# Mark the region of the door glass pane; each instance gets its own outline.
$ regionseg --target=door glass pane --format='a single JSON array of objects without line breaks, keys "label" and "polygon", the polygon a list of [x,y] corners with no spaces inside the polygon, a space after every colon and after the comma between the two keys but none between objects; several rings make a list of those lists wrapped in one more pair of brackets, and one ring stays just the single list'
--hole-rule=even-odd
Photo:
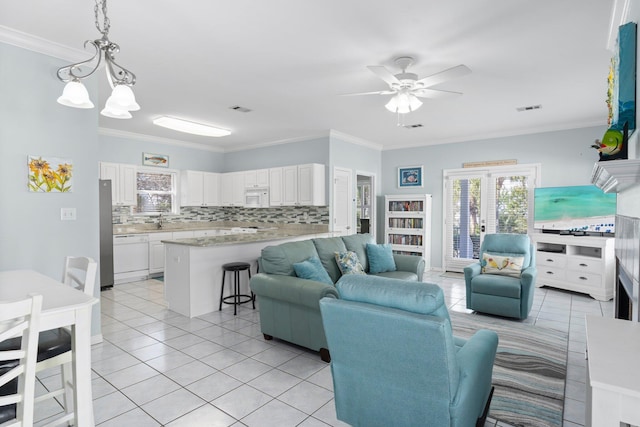
[{"label": "door glass pane", "polygon": [[527,234],[528,210],[528,196],[527,177],[523,176],[496,177],[496,233],[510,233]]},{"label": "door glass pane", "polygon": [[453,183],[453,235],[453,258],[470,259],[479,259],[480,234],[481,228],[480,219],[481,205],[480,207],[481,178],[473,178],[469,179],[456,179]]}]

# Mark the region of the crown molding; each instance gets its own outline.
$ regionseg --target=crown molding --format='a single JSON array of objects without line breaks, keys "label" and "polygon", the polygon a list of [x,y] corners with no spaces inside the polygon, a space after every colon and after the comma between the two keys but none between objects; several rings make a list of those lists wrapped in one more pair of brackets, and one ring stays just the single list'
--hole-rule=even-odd
[{"label": "crown molding", "polygon": [[99,135],[127,139],[142,142],[150,142],[196,149],[205,151],[220,152],[225,152],[220,147],[207,146],[209,145],[171,139],[136,133],[107,128],[98,127],[98,131]]},{"label": "crown molding", "polygon": [[322,132],[315,134],[310,134],[303,136],[299,137],[295,137],[278,140],[250,145],[243,146],[238,148],[228,148],[223,151],[227,152],[232,152],[243,151],[267,147],[292,143],[306,141],[319,138],[328,137],[330,132]]},{"label": "crown molding", "polygon": [[0,42],[1,42],[28,50],[58,58],[71,62],[77,62],[88,58],[90,53],[82,50],[71,48],[67,46],[33,35],[16,30],[6,26],[0,25]]},{"label": "crown molding", "polygon": [[383,151],[383,145],[371,142],[367,140],[334,130],[330,130],[329,133],[330,137],[334,137],[346,142],[367,147],[379,151]]}]

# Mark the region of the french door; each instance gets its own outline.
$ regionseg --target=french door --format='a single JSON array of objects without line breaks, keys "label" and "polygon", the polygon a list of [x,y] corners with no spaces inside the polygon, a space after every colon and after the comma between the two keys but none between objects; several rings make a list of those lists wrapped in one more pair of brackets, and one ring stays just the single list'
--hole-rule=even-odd
[{"label": "french door", "polygon": [[444,170],[444,201],[443,266],[446,271],[462,272],[464,267],[479,259],[479,248],[486,233],[512,233],[527,234],[532,227],[529,220],[532,216],[533,206],[533,189],[539,181],[540,165],[511,165],[480,168]]}]

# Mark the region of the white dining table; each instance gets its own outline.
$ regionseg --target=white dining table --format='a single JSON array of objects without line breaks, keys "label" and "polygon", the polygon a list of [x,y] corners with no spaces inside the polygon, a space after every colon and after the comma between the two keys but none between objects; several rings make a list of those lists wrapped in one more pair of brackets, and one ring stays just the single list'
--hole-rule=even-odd
[{"label": "white dining table", "polygon": [[13,270],[9,271],[0,271],[0,300],[15,300],[24,298],[31,294],[40,294],[43,298],[43,303],[40,322],[40,330],[43,331],[65,326],[71,326],[73,363],[74,391],[75,426],[82,427],[90,427],[94,426],[93,415],[91,376],[91,308],[99,300],[56,280],[32,270]]}]

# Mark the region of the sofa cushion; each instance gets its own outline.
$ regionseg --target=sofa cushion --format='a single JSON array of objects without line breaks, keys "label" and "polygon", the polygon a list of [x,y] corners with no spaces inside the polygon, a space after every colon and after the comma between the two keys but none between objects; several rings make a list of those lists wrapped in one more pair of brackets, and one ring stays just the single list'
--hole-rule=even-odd
[{"label": "sofa cushion", "polygon": [[471,279],[471,291],[475,294],[482,294],[496,296],[519,299],[521,298],[521,286],[520,279],[506,276],[481,274]]},{"label": "sofa cushion", "polygon": [[302,241],[282,243],[276,246],[268,246],[262,249],[261,254],[261,264],[262,272],[270,274],[277,274],[282,275],[295,276],[295,272],[292,264],[300,262],[312,257],[319,257],[312,240],[304,240]]},{"label": "sofa cushion", "polygon": [[481,261],[483,274],[491,274],[504,275],[514,277],[520,277],[524,258],[523,256],[516,256],[501,254],[496,254],[485,252]]},{"label": "sofa cushion", "polygon": [[341,237],[348,251],[352,251],[356,253],[363,267],[365,272],[369,271],[366,249],[366,243],[375,244],[376,242],[371,234],[366,233],[364,234],[355,234]]},{"label": "sofa cushion", "polygon": [[324,268],[327,272],[333,283],[334,283],[339,279],[342,274],[336,262],[335,253],[338,252],[345,252],[348,250],[340,237],[333,237],[331,238],[317,238],[312,240],[316,248],[320,260]]},{"label": "sofa cushion", "polygon": [[315,257],[312,257],[304,261],[298,263],[294,263],[293,267],[297,277],[333,285],[333,282],[324,268],[319,258]]},{"label": "sofa cushion", "polygon": [[385,272],[395,271],[396,267],[391,246],[390,244],[379,244],[381,245],[367,243],[366,246],[367,255],[369,266],[369,273],[374,274]]},{"label": "sofa cushion", "polygon": [[409,281],[418,281],[418,276],[415,272],[396,270],[397,271],[377,273],[373,276],[375,276],[388,278]]},{"label": "sofa cushion", "polygon": [[339,267],[342,274],[345,275],[358,274],[362,275],[366,274],[360,262],[356,253],[352,251],[346,251],[344,252],[335,252],[335,258],[336,262]]}]

